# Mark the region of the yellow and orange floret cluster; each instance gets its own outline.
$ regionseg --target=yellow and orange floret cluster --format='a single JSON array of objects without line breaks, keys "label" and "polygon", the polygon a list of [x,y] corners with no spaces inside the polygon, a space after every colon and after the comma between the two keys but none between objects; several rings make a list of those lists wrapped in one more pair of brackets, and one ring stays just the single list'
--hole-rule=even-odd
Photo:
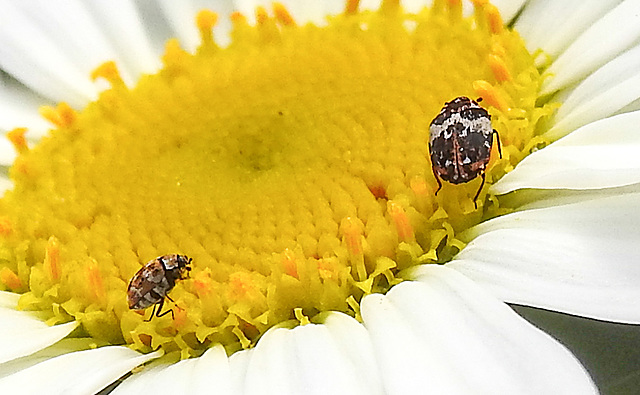
[{"label": "yellow and orange floret cluster", "polygon": [[[498,159],[495,146],[487,175],[489,185],[509,170],[543,140],[536,136],[537,122],[553,110],[548,106],[535,106],[541,78],[517,33],[505,29],[494,6],[478,0],[473,17],[462,17],[460,1],[440,1],[417,14],[407,14],[396,1],[384,1],[379,11],[359,12],[357,1],[348,1],[345,13],[330,18],[328,26],[298,25],[282,6],[274,5],[273,16],[259,8],[255,27],[239,14],[233,14],[232,44],[220,49],[211,34],[216,15],[202,11],[197,19],[203,43],[194,55],[183,51],[175,40],[169,40],[159,74],[142,77],[134,88],[124,86],[112,62],[97,69],[93,78],[106,78],[113,86],[79,113],[63,104],[41,111],[57,127],[33,149],[24,143],[24,130],[16,129],[9,136],[20,153],[10,173],[15,185],[0,201],[0,282],[4,289],[22,293],[20,308],[42,311],[50,324],[77,319],[82,325],[81,333],[114,344],[126,343],[139,350],[180,350],[185,358],[219,342],[230,352],[251,346],[269,327],[308,322],[323,311],[341,311],[359,319],[359,300],[369,293],[384,292],[401,280],[401,270],[417,264],[444,262],[463,246],[454,236],[499,209],[497,200],[482,191],[475,211],[472,199],[481,180],[455,186],[446,183],[438,195],[428,153],[428,126],[443,104],[457,96],[482,97],[502,141],[503,159]],[[150,259],[173,252],[194,258],[191,278],[178,283],[171,293],[174,314],[144,322],[150,313],[127,308],[126,292],[129,279]]]}]

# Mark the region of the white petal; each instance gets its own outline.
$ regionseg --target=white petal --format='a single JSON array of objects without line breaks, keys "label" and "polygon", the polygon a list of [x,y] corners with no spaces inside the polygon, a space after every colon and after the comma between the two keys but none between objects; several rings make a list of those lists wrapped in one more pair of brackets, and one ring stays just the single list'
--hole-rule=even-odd
[{"label": "white petal", "polygon": [[619,114],[636,111],[640,110],[640,99],[638,99],[624,107],[615,113],[617,114],[615,115]]},{"label": "white petal", "polygon": [[343,12],[345,2],[341,0],[327,0],[323,1],[309,0],[284,0],[280,2],[288,9],[297,24],[303,25],[309,22],[322,26],[327,24],[327,15],[335,15]]},{"label": "white petal", "polygon": [[628,186],[613,188],[580,190],[562,189],[527,189],[501,196],[500,201],[501,207],[515,211],[522,211],[531,209],[546,208],[592,200],[615,196],[640,193],[640,184],[633,184]]},{"label": "white petal", "polygon": [[94,349],[98,346],[95,339],[89,338],[70,338],[68,337],[32,354],[0,364],[0,379],[33,366],[49,359],[70,353],[85,350]]},{"label": "white petal", "polygon": [[[42,104],[50,104],[47,100],[28,89],[23,85],[12,79],[7,78],[0,80],[0,131],[5,133],[17,127],[25,127],[29,129],[28,137],[40,138],[52,126],[41,117],[37,110]],[[6,159],[0,159],[0,163],[6,163]]]},{"label": "white petal", "polygon": [[[344,349],[342,340],[336,341],[335,331],[347,331],[340,337],[355,337],[362,334],[361,328],[354,331],[354,325],[335,325],[330,329],[324,325],[308,324],[291,330],[282,328],[271,329],[260,339],[247,365],[245,384],[245,393],[276,394],[290,394],[294,393],[319,394],[343,393],[348,394],[371,394],[371,384],[366,381],[372,372],[365,376],[360,375],[364,367],[353,364],[361,358],[349,354],[350,350]],[[373,388],[379,393],[382,388]]]},{"label": "white petal", "polygon": [[522,8],[525,3],[527,3],[527,0],[494,0],[490,2],[496,6],[499,10],[504,23],[509,24],[511,20],[515,17]]},{"label": "white petal", "polygon": [[523,38],[530,52],[541,49],[547,54],[555,58],[573,42],[579,35],[611,9],[619,4],[622,0],[603,0],[587,2],[583,0],[565,0],[561,1],[549,0],[529,0],[517,20],[514,27]]},{"label": "white petal", "polygon": [[0,166],[10,166],[14,161],[17,156],[17,154],[13,145],[5,136],[0,136]]},{"label": "white petal", "polygon": [[195,22],[197,13],[199,11],[194,2],[190,1],[158,0],[164,14],[180,41],[183,47],[193,53],[200,43],[200,36]]},{"label": "white petal", "polygon": [[[151,391],[157,391],[156,384],[157,380],[160,380],[162,384],[166,384],[166,377],[165,373],[167,369],[172,364],[159,362],[155,361],[148,365],[140,373],[135,373],[131,376],[125,379],[121,384],[116,387],[112,393],[113,395],[124,394],[132,394],[155,393]],[[174,386],[171,386],[171,390],[173,390]]]},{"label": "white petal", "polygon": [[135,367],[159,356],[157,352],[144,355],[125,347],[117,346],[108,346],[95,349],[75,352],[55,357],[20,371],[12,375],[0,379],[0,393],[12,393],[19,388],[24,394],[75,394],[82,395],[96,393]]},{"label": "white petal", "polygon": [[637,247],[640,236],[640,193],[629,193],[622,195],[608,197],[555,207],[517,212],[490,220],[471,229],[462,238],[477,236],[447,265],[463,273],[489,289],[499,298],[508,302],[543,308],[602,320],[640,324],[640,310],[637,305],[640,298],[640,252]]},{"label": "white petal", "polygon": [[640,134],[637,129],[640,124],[640,111],[622,114],[586,125],[543,149],[533,153],[520,162],[514,170],[506,175],[490,188],[491,193],[502,194],[524,188],[569,189],[593,189],[624,186],[640,182]]},{"label": "white petal", "polygon": [[633,46],[640,37],[640,2],[636,0],[626,0],[597,21],[575,40],[552,64],[546,72],[554,76],[544,81],[540,94],[548,94],[579,81],[621,53]]},{"label": "white petal", "polygon": [[[73,20],[83,27],[87,27],[86,15],[77,3],[57,2],[59,8],[55,16],[68,15],[68,24],[60,23],[59,18],[52,17],[51,23],[48,23],[47,13],[43,12],[26,13],[20,6],[33,6],[32,2],[16,2],[9,0],[1,0],[0,5],[0,67],[38,93],[55,101],[65,101],[76,107],[81,107],[88,101],[96,97],[97,91],[89,81],[89,69],[99,64],[94,64],[96,51],[88,51],[86,60],[80,60],[83,55],[74,44],[80,45],[81,39],[95,38],[87,31],[88,37],[82,36],[73,38],[65,34],[70,32],[60,26],[74,25]],[[39,4],[46,8],[50,2],[45,1]],[[96,47],[98,52],[103,48],[98,41]],[[77,60],[81,65],[75,64]]]},{"label": "white petal", "polygon": [[47,347],[65,337],[78,326],[78,322],[74,321],[64,324],[52,326],[47,325],[43,321],[36,318],[30,313],[16,310],[17,306],[17,299],[13,293],[0,291],[0,334],[0,363],[2,363],[30,354]]},{"label": "white petal", "polygon": [[[512,19],[526,0],[498,0],[492,2],[499,10],[505,23]],[[418,13],[426,7],[429,8],[433,6],[433,0],[404,0],[400,2],[401,6],[409,13]],[[379,10],[382,0],[364,0],[360,2],[360,10]],[[468,17],[472,15],[475,9],[473,1],[469,0],[462,0],[462,12],[463,16]]]},{"label": "white petal", "polygon": [[188,394],[207,394],[211,392],[211,385],[215,382],[216,393],[222,395],[233,394],[232,390],[229,360],[223,347],[219,346],[215,346],[203,355],[198,363],[193,369],[193,377]]},{"label": "white petal", "polygon": [[[359,9],[362,10],[378,10],[382,4],[382,0],[361,0],[359,4]],[[429,3],[429,1],[426,2]]]},{"label": "white petal", "polygon": [[[108,44],[117,51],[114,55],[123,78],[128,77],[125,81],[132,84],[141,74],[155,72],[161,65],[157,52],[153,49],[141,22],[141,17],[131,0],[111,0],[107,1],[94,1],[84,2],[93,16],[93,21],[103,33]],[[101,61],[113,60],[105,57],[106,53],[100,53]]]},{"label": "white petal", "polygon": [[364,323],[372,337],[387,394],[433,393],[438,394],[580,394],[597,393],[588,375],[572,354],[556,341],[524,320],[506,305],[491,296],[471,281],[455,271],[442,266],[426,265],[413,270],[413,275],[421,281],[408,281],[396,286],[386,295],[372,295],[365,297],[361,305]]},{"label": "white petal", "polygon": [[[317,1],[315,0],[284,0],[279,2],[284,5],[297,24],[302,25],[310,22],[319,26],[327,26],[327,15],[335,15],[344,11],[344,1],[340,0]],[[273,2],[269,0],[234,0],[235,9],[236,9],[245,15],[251,24],[255,24],[255,9],[259,6],[263,7],[270,13],[272,9],[271,5]],[[363,1],[360,5],[360,10],[368,7],[367,2]]]},{"label": "white petal", "polygon": [[0,291],[0,308],[5,308],[15,309],[17,306],[19,299],[21,295],[19,294],[14,293],[5,291]]},{"label": "white petal", "polygon": [[368,333],[365,327],[354,319],[342,313],[334,312],[329,314],[323,322],[337,343],[337,347],[345,353],[357,371],[355,377],[359,378],[366,394],[371,394],[381,393],[383,387],[381,381],[379,368],[376,362],[373,347]]},{"label": "white petal", "polygon": [[292,367],[288,366],[290,361],[297,361],[285,344],[286,340],[291,341],[291,337],[287,335],[287,329],[278,328],[268,331],[260,340],[256,348],[252,350],[252,356],[248,363],[247,367],[245,383],[245,392],[250,393],[253,391],[258,391],[262,388],[265,394],[274,394],[293,393],[294,389],[303,392],[304,388],[300,387]]},{"label": "white petal", "polygon": [[434,1],[430,0],[404,0],[400,2],[400,3],[404,10],[409,13],[418,13],[426,7],[430,7]]},{"label": "white petal", "polygon": [[614,114],[640,98],[640,46],[636,46],[605,65],[583,81],[574,89],[563,95],[562,105],[555,115],[553,127],[545,134],[554,140],[563,136],[579,127]]},{"label": "white petal", "polygon": [[253,349],[251,350],[245,350],[234,353],[229,358],[230,376],[233,394],[244,394],[246,386],[246,373],[253,354]]},{"label": "white petal", "polygon": [[197,1],[187,1],[159,0],[159,4],[162,9],[164,15],[184,48],[192,53],[200,44],[200,35],[196,23],[196,17],[198,12],[203,9],[210,9],[218,14],[218,21],[214,28],[214,36],[217,44],[224,46],[228,45],[230,41],[230,35],[231,23],[228,15],[234,10],[232,1],[216,1],[212,3],[203,0]]},{"label": "white petal", "polygon": [[0,166],[0,197],[8,190],[12,188],[13,188],[13,184],[11,180],[9,179],[8,174],[8,168],[4,166]]},{"label": "white petal", "polygon": [[184,360],[169,364],[161,362],[157,365],[148,367],[126,379],[112,392],[113,395],[122,394],[139,394],[146,393],[159,395],[164,394],[178,395],[183,394],[209,394],[215,387],[215,393],[220,395],[231,394],[228,359],[222,346],[215,346],[204,353],[201,357]]}]

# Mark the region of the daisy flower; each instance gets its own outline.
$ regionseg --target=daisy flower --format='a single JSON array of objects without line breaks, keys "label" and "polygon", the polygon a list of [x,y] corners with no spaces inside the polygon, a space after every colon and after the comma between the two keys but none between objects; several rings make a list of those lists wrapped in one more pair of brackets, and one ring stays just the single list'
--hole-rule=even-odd
[{"label": "daisy flower", "polygon": [[[518,315],[507,302],[615,323],[640,324],[640,272],[637,268],[640,210],[639,124],[640,120],[640,3],[636,0],[590,2],[451,0],[417,1],[239,2],[16,2],[0,0],[1,127],[8,133],[0,154],[5,171],[0,218],[0,391],[15,393],[296,393],[395,394],[418,393],[598,393],[595,383],[578,359],[562,344]],[[445,167],[481,165],[463,184],[440,180],[430,158],[430,125],[444,104],[458,97],[470,97],[485,109],[500,140],[486,140],[489,150],[473,163],[451,157]],[[185,255],[179,269],[170,267],[170,254]],[[470,137],[462,148],[479,148]],[[146,306],[128,302],[126,298],[147,301]],[[157,272],[139,272],[145,263]]]}]

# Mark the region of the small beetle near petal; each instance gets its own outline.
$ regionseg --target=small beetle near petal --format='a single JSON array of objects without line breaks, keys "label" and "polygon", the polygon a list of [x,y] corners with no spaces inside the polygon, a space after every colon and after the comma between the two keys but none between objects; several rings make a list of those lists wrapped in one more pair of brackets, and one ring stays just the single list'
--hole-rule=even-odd
[{"label": "small beetle near petal", "polygon": [[172,308],[162,313],[161,312],[166,297],[175,303],[167,294],[174,288],[177,281],[188,278],[188,273],[191,269],[190,265],[193,260],[185,255],[171,254],[158,257],[150,261],[146,264],[134,275],[129,284],[127,293],[129,309],[141,310],[153,305],[152,314],[147,321],[151,320],[155,314],[156,317],[161,317],[169,313],[174,317]]},{"label": "small beetle near petal", "polygon": [[482,181],[473,201],[476,209],[478,205],[476,201],[485,183],[485,172],[490,156],[493,140],[493,134],[497,137],[499,155],[502,159],[501,147],[498,132],[492,128],[490,114],[478,104],[482,99],[475,101],[462,96],[447,102],[430,124],[430,138],[429,147],[432,164],[432,169],[438,183],[438,188],[435,193],[436,195],[442,187],[441,179],[454,184],[466,183],[481,175]]}]

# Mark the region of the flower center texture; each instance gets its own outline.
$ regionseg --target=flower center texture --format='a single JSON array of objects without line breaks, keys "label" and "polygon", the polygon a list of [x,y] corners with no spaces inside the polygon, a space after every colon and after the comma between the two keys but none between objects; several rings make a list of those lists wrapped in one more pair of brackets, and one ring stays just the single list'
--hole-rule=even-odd
[{"label": "flower center texture", "polygon": [[[82,325],[79,336],[89,336],[113,344],[128,344],[141,352],[159,348],[194,357],[213,344],[223,344],[229,353],[253,346],[263,332],[276,325],[292,326],[320,319],[322,311],[340,311],[359,319],[359,303],[365,294],[383,293],[402,280],[402,270],[420,264],[448,262],[464,245],[455,235],[500,211],[498,198],[487,195],[488,186],[514,167],[525,155],[545,144],[536,126],[553,111],[550,105],[536,105],[541,76],[518,34],[504,27],[496,8],[484,1],[476,0],[474,14],[465,18],[459,1],[435,1],[433,7],[410,15],[395,1],[384,1],[378,11],[359,11],[357,1],[349,1],[343,14],[329,18],[327,26],[298,25],[281,5],[274,6],[273,16],[258,8],[255,27],[248,24],[241,14],[233,14],[232,43],[226,48],[218,47],[210,33],[216,15],[202,11],[197,19],[203,42],[194,55],[182,50],[174,39],[168,42],[162,71],[139,79],[135,87],[127,88],[110,62],[96,70],[94,77],[107,79],[112,87],[79,113],[62,104],[42,111],[57,127],[35,147],[27,148],[20,128],[9,134],[19,153],[10,173],[15,186],[0,201],[0,280],[3,288],[22,293],[20,308],[38,311],[52,324],[77,319]],[[446,182],[438,193],[429,155],[429,124],[446,102],[459,96],[482,99],[502,142],[502,159],[494,145],[476,210],[473,199],[481,178],[456,185]],[[174,312],[147,322],[151,310],[130,310],[127,304],[128,282],[146,262],[168,253],[192,257],[190,277],[177,282],[164,306]]]}]

